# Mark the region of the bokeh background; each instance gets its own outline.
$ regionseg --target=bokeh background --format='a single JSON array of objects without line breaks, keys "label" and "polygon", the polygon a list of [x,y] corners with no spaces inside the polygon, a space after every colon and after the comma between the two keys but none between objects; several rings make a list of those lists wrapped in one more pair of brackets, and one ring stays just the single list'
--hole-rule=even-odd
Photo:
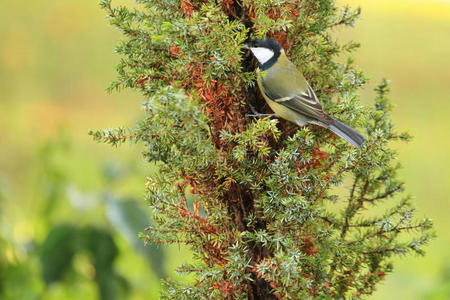
[{"label": "bokeh background", "polygon": [[[140,105],[142,97],[131,90],[110,95],[104,90],[115,77],[114,68],[120,58],[113,51],[121,36],[108,22],[95,0],[0,0],[0,299],[83,299],[111,299],[124,294],[126,299],[157,299],[160,287],[159,279],[167,277],[183,280],[175,271],[178,265],[191,259],[188,250],[177,247],[143,247],[136,234],[148,224],[149,216],[143,199],[145,177],[157,170],[143,161],[140,145],[127,145],[117,148],[95,143],[87,134],[88,130],[131,125],[141,116]],[[361,94],[364,103],[369,104],[374,95],[372,89],[384,76],[392,81],[391,98],[396,106],[392,116],[398,129],[408,131],[416,137],[409,145],[398,144],[399,158],[404,167],[400,176],[406,181],[408,192],[416,196],[417,214],[434,219],[438,236],[427,249],[426,257],[407,257],[396,259],[395,272],[388,277],[371,299],[450,299],[450,1],[424,0],[341,0],[338,2],[362,6],[363,14],[355,28],[336,31],[336,37],[343,40],[352,39],[362,43],[362,48],[355,54],[356,62],[372,80]],[[125,0],[117,3],[131,3]]]}]

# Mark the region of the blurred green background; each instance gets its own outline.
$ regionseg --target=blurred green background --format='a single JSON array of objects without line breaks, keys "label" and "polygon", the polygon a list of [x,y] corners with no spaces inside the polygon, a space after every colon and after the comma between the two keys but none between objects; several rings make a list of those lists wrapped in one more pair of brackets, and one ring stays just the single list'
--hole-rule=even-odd
[{"label": "blurred green background", "polygon": [[[158,299],[160,277],[181,278],[175,271],[178,265],[190,259],[188,250],[177,247],[143,247],[136,234],[148,225],[149,216],[143,200],[145,177],[155,171],[140,155],[142,149],[136,145],[125,145],[119,148],[94,143],[87,134],[88,130],[131,125],[140,117],[140,95],[130,91],[108,95],[104,90],[115,77],[114,69],[119,59],[113,49],[122,36],[107,21],[95,0],[34,1],[30,0],[0,0],[0,299],[82,299],[113,299],[123,294],[128,299]],[[416,138],[408,145],[394,145],[399,151],[399,158],[404,166],[400,176],[407,182],[408,192],[416,196],[418,215],[434,218],[438,236],[429,247],[425,257],[408,257],[397,259],[395,272],[386,279],[372,299],[450,299],[450,200],[450,9],[450,1],[414,0],[370,0],[362,1],[343,0],[339,2],[362,6],[363,16],[354,29],[336,31],[336,37],[343,40],[353,39],[363,44],[356,56],[356,62],[372,80],[361,95],[367,105],[373,97],[372,88],[385,76],[392,81],[392,99],[396,106],[393,117],[398,129],[412,133]]]}]

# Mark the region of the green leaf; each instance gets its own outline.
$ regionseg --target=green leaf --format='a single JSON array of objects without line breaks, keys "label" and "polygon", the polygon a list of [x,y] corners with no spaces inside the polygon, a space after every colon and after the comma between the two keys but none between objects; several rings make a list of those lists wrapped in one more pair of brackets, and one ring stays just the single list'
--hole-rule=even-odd
[{"label": "green leaf", "polygon": [[61,281],[66,273],[67,273],[73,269],[73,257],[79,248],[77,244],[78,233],[78,229],[72,225],[66,224],[61,224],[52,228],[43,243],[40,250],[40,260],[42,267],[44,281],[48,284],[57,281]]}]

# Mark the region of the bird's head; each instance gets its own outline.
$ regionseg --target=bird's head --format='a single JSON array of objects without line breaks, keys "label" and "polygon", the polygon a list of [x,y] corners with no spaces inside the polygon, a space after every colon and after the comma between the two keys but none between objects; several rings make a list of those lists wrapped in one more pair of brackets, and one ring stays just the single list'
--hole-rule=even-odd
[{"label": "bird's head", "polygon": [[249,49],[256,58],[262,67],[264,68],[264,66],[271,67],[266,65],[271,62],[271,64],[275,63],[283,49],[279,43],[272,39],[269,38],[265,39],[256,39],[252,40],[246,44],[246,48]]}]

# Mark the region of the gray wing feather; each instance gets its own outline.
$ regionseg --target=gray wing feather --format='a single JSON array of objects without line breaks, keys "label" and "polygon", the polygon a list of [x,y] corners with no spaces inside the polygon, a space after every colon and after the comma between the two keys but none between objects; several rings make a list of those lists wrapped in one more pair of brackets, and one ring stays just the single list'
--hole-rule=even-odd
[{"label": "gray wing feather", "polygon": [[306,92],[287,97],[283,97],[282,95],[277,95],[269,90],[266,85],[262,84],[264,88],[267,96],[274,101],[295,111],[311,119],[320,121],[326,124],[330,124],[333,120],[323,112],[322,106],[317,98],[317,97],[312,89],[309,85]]}]

